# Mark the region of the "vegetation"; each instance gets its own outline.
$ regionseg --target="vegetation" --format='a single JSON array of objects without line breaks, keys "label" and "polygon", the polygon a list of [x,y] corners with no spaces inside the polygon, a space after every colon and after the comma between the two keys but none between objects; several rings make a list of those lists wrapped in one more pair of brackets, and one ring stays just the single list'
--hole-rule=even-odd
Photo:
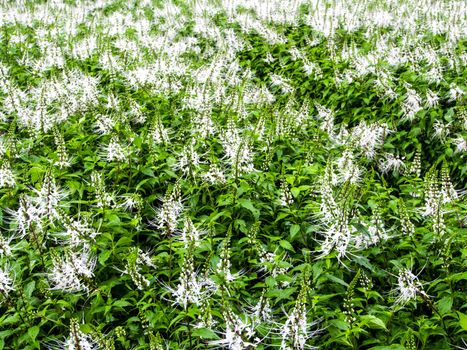
[{"label": "vegetation", "polygon": [[467,349],[467,210],[466,7],[464,1],[392,0],[191,0],[1,1],[0,20],[0,349],[277,349]]}]

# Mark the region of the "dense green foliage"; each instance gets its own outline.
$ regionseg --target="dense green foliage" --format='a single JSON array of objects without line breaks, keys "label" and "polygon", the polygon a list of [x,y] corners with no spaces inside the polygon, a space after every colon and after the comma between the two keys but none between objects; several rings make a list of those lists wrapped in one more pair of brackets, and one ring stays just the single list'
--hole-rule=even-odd
[{"label": "dense green foliage", "polygon": [[[343,9],[353,1],[174,1],[168,2],[134,1],[2,3],[0,61],[0,349],[203,349],[224,347],[231,349],[449,349],[467,347],[467,201],[467,136],[465,27],[461,1],[428,10],[429,1],[361,2],[350,18]],[[380,25],[371,18],[391,15],[395,23]],[[428,31],[435,19],[446,25],[444,30]],[[416,27],[405,29],[402,18]],[[327,28],[328,17],[335,27]]]}]

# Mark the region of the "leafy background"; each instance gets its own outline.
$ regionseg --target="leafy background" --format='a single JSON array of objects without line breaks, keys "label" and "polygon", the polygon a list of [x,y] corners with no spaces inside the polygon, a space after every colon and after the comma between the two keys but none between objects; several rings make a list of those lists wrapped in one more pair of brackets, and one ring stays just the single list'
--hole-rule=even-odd
[{"label": "leafy background", "polygon": [[[0,349],[156,349],[257,348],[450,349],[463,346],[467,324],[466,279],[466,142],[467,112],[465,108],[465,7],[462,2],[394,1],[382,2],[320,1],[125,1],[2,2],[0,58],[1,82],[0,257]],[[406,298],[400,290],[402,271],[413,271],[413,294]],[[59,266],[68,266],[71,289],[66,289],[54,277]],[[438,98],[431,105],[426,97],[431,91]],[[177,296],[184,287],[186,302]],[[429,29],[438,22],[438,32]],[[347,238],[349,245],[338,249]],[[354,6],[350,15],[344,8]]]}]

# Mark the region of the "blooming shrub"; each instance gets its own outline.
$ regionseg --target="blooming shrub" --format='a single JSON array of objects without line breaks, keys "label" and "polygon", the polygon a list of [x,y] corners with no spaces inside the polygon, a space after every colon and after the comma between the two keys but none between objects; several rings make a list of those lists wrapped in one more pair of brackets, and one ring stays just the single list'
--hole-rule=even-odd
[{"label": "blooming shrub", "polygon": [[466,197],[467,163],[466,52],[467,8],[463,1],[345,0],[111,0],[3,1],[0,11],[0,349],[333,349],[451,349],[467,347],[467,208]]}]

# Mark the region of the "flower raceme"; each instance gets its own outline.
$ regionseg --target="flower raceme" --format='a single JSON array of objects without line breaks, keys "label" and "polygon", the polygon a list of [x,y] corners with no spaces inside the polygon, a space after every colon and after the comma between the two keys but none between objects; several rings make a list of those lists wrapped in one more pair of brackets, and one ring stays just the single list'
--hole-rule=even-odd
[{"label": "flower raceme", "polygon": [[55,256],[53,259],[53,266],[51,271],[49,274],[49,279],[53,285],[52,290],[58,290],[66,292],[89,292],[94,274],[94,270],[96,263],[96,259],[88,249],[86,248],[76,251],[68,250],[61,256]]},{"label": "flower raceme", "polygon": [[280,350],[296,350],[311,349],[316,348],[307,344],[307,341],[316,336],[320,332],[316,330],[312,331],[310,328],[317,324],[318,321],[308,322],[307,301],[308,286],[303,285],[293,307],[292,311],[288,314],[284,324],[282,325],[280,330],[281,338]]},{"label": "flower raceme", "polygon": [[16,183],[14,175],[10,165],[9,164],[5,162],[0,167],[0,188],[9,187],[14,187]]},{"label": "flower raceme", "polygon": [[167,235],[173,234],[175,232],[180,215],[183,211],[183,207],[180,196],[180,192],[179,188],[175,187],[163,198],[163,202],[161,207],[157,210],[156,217],[153,222],[156,228],[164,230]]},{"label": "flower raceme", "polygon": [[10,292],[14,290],[13,283],[13,279],[9,270],[8,266],[4,266],[3,268],[0,268],[0,290],[1,294],[5,297],[7,297]]},{"label": "flower raceme", "polygon": [[156,268],[149,254],[144,252],[139,248],[134,247],[131,248],[126,260],[126,264],[125,269],[123,272],[129,275],[136,286],[139,290],[143,290],[149,286],[150,282],[142,273],[143,266],[148,266],[154,268]]},{"label": "flower raceme", "polygon": [[424,292],[422,284],[419,281],[418,277],[412,273],[410,269],[404,268],[399,271],[397,279],[397,287],[392,291],[396,296],[395,305],[404,305],[411,300],[413,300],[418,296],[423,296],[424,298],[428,298],[428,295]]}]

